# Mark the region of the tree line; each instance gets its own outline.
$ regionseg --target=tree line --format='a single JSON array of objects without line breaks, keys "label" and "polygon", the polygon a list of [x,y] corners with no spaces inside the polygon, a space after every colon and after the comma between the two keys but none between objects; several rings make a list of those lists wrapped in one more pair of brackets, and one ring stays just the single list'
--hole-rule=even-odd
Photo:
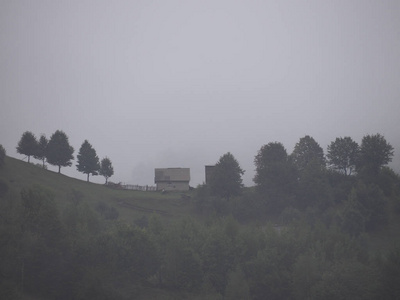
[{"label": "tree line", "polygon": [[[293,152],[289,155],[281,142],[271,142],[261,147],[254,159],[256,173],[253,179],[257,190],[264,194],[271,195],[285,191],[292,190],[301,180],[310,176],[321,176],[323,172],[334,171],[345,176],[357,175],[365,180],[372,180],[378,176],[383,166],[387,165],[392,160],[394,153],[394,148],[381,134],[363,136],[361,146],[350,137],[337,138],[328,145],[326,157],[321,146],[309,134],[301,138],[294,148]],[[233,155],[229,152],[220,157],[213,170],[209,185],[212,194],[228,199],[241,194],[243,186],[242,179],[244,172]]]},{"label": "tree line", "polygon": [[243,188],[241,177],[244,171],[231,153],[224,154],[217,163],[209,183],[198,187],[193,193],[196,212],[202,215],[197,222],[193,216],[164,220],[158,214],[143,215],[127,222],[119,220],[118,211],[109,203],[98,203],[93,207],[88,206],[83,193],[72,190],[61,206],[57,206],[55,197],[44,188],[35,186],[22,189],[19,194],[8,188],[8,183],[0,180],[0,254],[0,299],[20,299],[22,293],[41,299],[147,299],[164,298],[153,291],[166,291],[165,298],[194,299],[400,299],[400,246],[390,239],[383,251],[371,248],[372,234],[388,222],[395,226],[400,214],[400,177],[386,166],[393,156],[393,147],[380,135],[366,135],[358,147],[350,138],[338,138],[330,144],[326,156],[316,141],[308,135],[300,139],[290,155],[280,142],[269,143],[261,147],[255,157],[255,188]]},{"label": "tree line", "polygon": [[[24,132],[16,148],[18,153],[27,156],[30,163],[30,156],[42,161],[43,168],[45,168],[45,162],[58,167],[58,173],[61,173],[61,167],[71,166],[72,164],[74,149],[69,143],[68,137],[62,130],[58,130],[52,134],[49,141],[43,133],[38,140],[32,132],[28,131]],[[81,146],[77,158],[77,170],[87,175],[87,180],[89,183],[89,176],[102,175],[106,179],[106,185],[108,180],[114,173],[114,172],[111,160],[107,157],[103,158],[100,163],[95,150],[89,142],[86,139]]]},{"label": "tree line", "polygon": [[327,225],[334,225],[355,236],[367,231],[372,231],[387,223],[388,211],[392,203],[396,211],[400,211],[400,186],[398,174],[386,166],[394,156],[394,149],[381,134],[363,136],[361,146],[349,137],[337,138],[328,145],[326,156],[320,145],[310,136],[301,137],[290,155],[281,142],[271,142],[262,146],[254,158],[255,167],[254,188],[243,189],[242,176],[244,172],[233,155],[229,152],[221,156],[212,171],[209,182],[197,188],[195,200],[198,211],[204,214],[214,213],[221,215],[233,214],[236,218],[243,221],[258,219],[262,220],[267,216],[278,217],[281,223],[306,213],[310,219],[324,219]]}]

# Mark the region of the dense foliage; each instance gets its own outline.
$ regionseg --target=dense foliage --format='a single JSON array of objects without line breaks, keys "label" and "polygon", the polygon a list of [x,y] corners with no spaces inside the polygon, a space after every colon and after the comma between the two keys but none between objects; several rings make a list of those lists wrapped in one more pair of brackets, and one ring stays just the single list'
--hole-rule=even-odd
[{"label": "dense foliage", "polygon": [[71,166],[72,164],[71,160],[75,159],[73,155],[75,149],[69,144],[68,137],[63,131],[57,130],[51,137],[49,142],[47,146],[47,151],[46,155],[48,163],[59,167],[58,172],[60,173],[62,167]]},{"label": "dense foliage", "polygon": [[25,155],[28,157],[28,162],[30,162],[30,157],[35,155],[37,150],[37,141],[35,136],[32,132],[28,131],[24,132],[20,140],[16,149],[17,153]]},{"label": "dense foliage", "polygon": [[98,172],[100,168],[99,159],[96,153],[96,151],[92,146],[86,139],[82,144],[80,148],[79,152],[77,156],[77,170],[82,173],[87,174],[87,180],[89,183],[89,176],[90,174],[94,175],[98,175]]},{"label": "dense foliage", "polygon": [[211,178],[210,179],[210,188],[213,195],[219,196],[228,200],[232,197],[240,194],[243,186],[242,180],[242,176],[244,173],[235,157],[229,152],[220,157],[219,161],[218,161],[213,169]]},{"label": "dense foliage", "polygon": [[100,165],[99,174],[103,176],[105,178],[105,182],[107,185],[108,178],[110,178],[114,173],[114,171],[111,160],[107,157],[106,157],[102,159]]},{"label": "dense foliage", "polygon": [[349,137],[342,138],[338,138],[329,145],[328,144],[327,155],[328,164],[334,169],[340,172],[342,172],[346,175],[351,175],[355,168],[359,152],[359,148],[358,144]]},{"label": "dense foliage", "polygon": [[[179,299],[328,299],[394,299],[399,296],[398,284],[400,279],[400,250],[395,245],[384,255],[371,255],[371,250],[367,246],[368,235],[360,231],[356,235],[343,224],[343,229],[322,219],[313,221],[308,213],[300,213],[298,220],[279,227],[268,224],[260,226],[242,225],[233,217],[210,218],[204,224],[187,217],[174,220],[166,226],[158,215],[151,214],[145,227],[106,218],[87,206],[83,200],[71,199],[62,210],[58,209],[53,195],[42,187],[35,186],[22,189],[20,196],[7,192],[0,197],[0,233],[2,240],[0,247],[0,298],[5,299],[19,299],[22,293],[41,299],[146,299],[150,289],[179,293]],[[369,210],[362,228],[370,230],[380,221],[380,212],[375,213],[374,195],[378,192],[378,188],[368,188],[360,184],[351,193],[349,202],[360,202],[361,210]]]},{"label": "dense foliage", "polygon": [[[53,133],[49,141],[44,134],[41,135],[38,142],[33,132],[28,131],[24,132],[17,146],[17,152],[28,156],[28,162],[30,162],[30,156],[34,156],[34,158],[42,161],[43,168],[46,169],[45,160],[54,166],[58,166],[58,172],[61,173],[61,167],[71,166],[72,164],[74,149],[69,143],[69,138],[63,131],[58,130]],[[112,176],[114,172],[110,159],[106,157],[102,161],[101,166],[96,151],[86,139],[82,144],[77,157],[77,170],[87,175],[87,181],[89,181],[89,174],[96,175],[100,174],[106,178],[106,184],[108,178]]]},{"label": "dense foliage", "polygon": [[47,153],[47,149],[48,141],[45,135],[42,134],[40,137],[38,142],[37,145],[36,153],[34,155],[35,159],[38,159],[42,161],[42,165],[44,169],[45,167],[45,162]]},{"label": "dense foliage", "polygon": [[[72,193],[69,201],[59,206],[51,192],[39,186],[24,187],[18,192],[10,188],[8,182],[0,181],[0,299],[20,299],[22,295],[43,299],[243,299],[400,299],[400,240],[392,239],[400,226],[400,176],[386,166],[393,154],[393,148],[381,135],[364,137],[356,163],[356,172],[348,172],[354,168],[353,162],[327,169],[322,148],[310,137],[301,138],[290,156],[279,142],[269,143],[261,147],[255,157],[255,188],[243,188],[241,178],[243,171],[234,157],[229,153],[221,157],[216,168],[220,185],[201,185],[193,193],[193,215],[176,219],[144,212],[142,216],[130,222],[123,222],[112,202],[100,202],[94,207],[89,207],[84,195]],[[350,140],[337,139],[328,149],[332,155],[347,157],[345,153],[335,151],[344,142],[354,145]],[[164,297],[159,297],[158,291],[164,291]],[[234,182],[235,189],[227,192]],[[333,156],[327,160],[333,164]]]},{"label": "dense foliage", "polygon": [[322,167],[325,167],[325,159],[323,150],[317,142],[310,136],[306,135],[304,138],[300,138],[299,142],[295,145],[293,152],[291,156],[295,165],[299,171],[303,171],[311,164]]},{"label": "dense foliage", "polygon": [[366,176],[370,177],[377,176],[382,167],[386,165],[391,161],[394,154],[394,148],[386,140],[381,134],[377,134],[375,135],[367,135],[363,137],[358,158],[357,169],[358,172]]},{"label": "dense foliage", "polygon": [[277,142],[273,142],[261,147],[255,158],[256,173],[254,180],[258,192],[263,195],[264,198],[269,210],[276,212],[280,211],[286,206],[291,204],[298,177],[297,171],[292,161],[283,145]]}]

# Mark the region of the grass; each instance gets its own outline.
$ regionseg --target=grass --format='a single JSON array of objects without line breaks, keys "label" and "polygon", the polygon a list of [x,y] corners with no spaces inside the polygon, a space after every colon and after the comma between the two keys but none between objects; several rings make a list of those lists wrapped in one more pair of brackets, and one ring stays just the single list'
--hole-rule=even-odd
[{"label": "grass", "polygon": [[[164,194],[155,191],[150,192],[112,189],[101,184],[92,183],[69,177],[68,176],[44,169],[34,164],[25,162],[11,157],[6,157],[4,167],[0,169],[0,179],[6,182],[13,192],[18,193],[24,188],[28,188],[35,185],[39,185],[46,188],[54,195],[57,202],[61,208],[73,200],[79,200],[86,201],[93,209],[98,203],[102,202],[117,209],[121,219],[130,222],[145,215],[149,216],[154,213],[158,214],[166,220],[186,215],[191,214],[193,210],[193,205],[191,200],[183,199],[182,194],[172,192]],[[192,196],[190,192],[186,192],[185,195]]]},{"label": "grass", "polygon": [[[34,185],[39,185],[49,190],[53,193],[58,204],[61,209],[74,200],[79,199],[88,203],[90,207],[95,208],[97,204],[101,202],[113,207],[119,212],[119,218],[130,223],[145,216],[149,217],[153,214],[158,214],[162,220],[167,222],[176,218],[187,216],[199,219],[203,218],[194,213],[194,206],[193,201],[187,199],[183,199],[181,193],[169,193],[163,194],[159,192],[150,192],[112,189],[101,184],[92,183],[73,178],[51,171],[45,170],[31,163],[29,163],[10,157],[6,157],[4,167],[0,169],[0,179],[6,182],[12,192],[19,193],[22,188],[28,188]],[[394,198],[388,204],[388,223],[370,234],[369,244],[372,252],[384,252],[392,247],[394,243],[400,245],[399,231],[400,233],[400,220],[399,215],[396,211]],[[193,197],[193,192],[186,192],[185,195]]]}]

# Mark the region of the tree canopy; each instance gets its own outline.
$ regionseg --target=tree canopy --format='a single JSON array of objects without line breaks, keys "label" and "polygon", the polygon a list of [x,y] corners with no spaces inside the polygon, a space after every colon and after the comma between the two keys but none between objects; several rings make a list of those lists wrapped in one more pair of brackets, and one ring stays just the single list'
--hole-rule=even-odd
[{"label": "tree canopy", "polygon": [[338,138],[329,145],[327,149],[327,155],[328,163],[331,167],[331,168],[343,173],[346,175],[351,175],[355,167],[358,154],[359,148],[358,144],[349,137],[342,138]]},{"label": "tree canopy", "polygon": [[270,198],[269,201],[274,203],[275,208],[282,206],[284,204],[275,202],[283,202],[282,199],[284,195],[290,194],[295,186],[297,177],[295,168],[290,159],[283,145],[278,142],[272,142],[262,146],[255,157],[256,174],[254,180],[257,190],[263,194],[267,195]]},{"label": "tree canopy", "polygon": [[313,164],[311,165],[316,165],[322,168],[326,167],[325,166],[325,161],[323,149],[320,146],[314,139],[308,135],[304,136],[306,137],[300,138],[299,142],[295,145],[294,149],[291,155],[294,163],[299,171],[304,171],[308,165]]},{"label": "tree canopy", "polygon": [[89,183],[89,175],[92,174],[93,176],[98,175],[98,172],[100,168],[99,161],[99,159],[94,148],[92,146],[86,139],[81,146],[79,152],[77,156],[77,170],[82,173],[87,174],[87,180]]},{"label": "tree canopy", "polygon": [[106,157],[101,160],[99,174],[105,177],[106,183],[105,181],[106,185],[109,177],[110,178],[114,173],[114,172],[111,160],[107,157]]},{"label": "tree canopy", "polygon": [[46,154],[48,142],[48,140],[45,135],[42,134],[37,144],[37,147],[36,152],[34,156],[37,159],[42,160],[43,165],[43,169],[45,166]]},{"label": "tree canopy", "polygon": [[382,167],[388,164],[392,160],[394,153],[394,149],[391,144],[388,143],[384,137],[378,133],[374,135],[368,135],[364,136],[361,143],[359,156],[357,162],[357,172],[361,172],[365,174],[373,175],[377,175]]},{"label": "tree canopy", "polygon": [[241,176],[244,174],[244,170],[241,169],[238,162],[232,154],[229,152],[220,157],[213,170],[212,175],[210,181],[210,186],[212,194],[225,198],[229,200],[231,196],[240,195],[243,185]]},{"label": "tree canopy", "polygon": [[75,149],[69,145],[68,137],[63,131],[57,130],[51,137],[47,147],[47,152],[46,156],[48,163],[59,167],[58,173],[60,173],[61,167],[71,166],[72,164],[71,160],[75,159],[73,155]]},{"label": "tree canopy", "polygon": [[16,149],[17,149],[17,153],[25,155],[28,157],[28,162],[30,162],[30,156],[32,156],[36,154],[37,148],[37,141],[35,136],[32,132],[28,131],[24,132],[20,140]]}]

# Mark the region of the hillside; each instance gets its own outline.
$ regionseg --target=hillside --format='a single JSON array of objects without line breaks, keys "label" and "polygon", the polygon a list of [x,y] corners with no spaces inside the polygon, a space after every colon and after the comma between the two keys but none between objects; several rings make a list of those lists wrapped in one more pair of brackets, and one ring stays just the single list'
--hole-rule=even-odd
[{"label": "hillside", "polygon": [[[263,204],[264,198],[253,189],[245,189],[242,195],[226,200],[208,194],[207,185],[187,194],[148,192],[118,190],[68,177],[7,156],[5,165],[0,171],[0,258],[0,299],[105,299],[258,299],[398,299],[400,282],[400,247],[398,233],[400,229],[399,206],[399,177],[387,170],[382,175],[385,181],[380,183],[383,191],[376,185],[356,182],[349,188],[333,183],[315,196],[323,201],[326,190],[345,191],[350,195],[341,202],[329,202],[329,208],[319,209],[317,204],[303,209],[288,206],[280,213],[270,212]],[[112,217],[107,216],[104,211],[113,212]],[[3,194],[4,186],[8,186],[8,192]]]},{"label": "hillside", "polygon": [[[6,162],[4,168],[0,168],[0,178],[6,182],[14,193],[18,193],[24,188],[29,188],[35,185],[38,185],[50,191],[54,196],[61,210],[72,201],[82,201],[88,204],[93,210],[101,203],[114,208],[119,212],[119,219],[131,223],[144,217],[148,218],[153,214],[159,215],[163,220],[167,221],[189,216],[196,219],[200,218],[199,214],[195,213],[195,204],[192,202],[196,192],[191,191],[183,193],[174,193],[174,192],[163,194],[159,192],[149,192],[113,189],[103,185],[84,181],[51,171],[42,169],[40,166],[22,161],[11,157],[6,157]],[[383,250],[393,244],[393,241],[398,239],[398,233],[400,230],[400,220],[393,201],[389,201],[387,209],[388,215],[388,222],[377,230],[370,233],[370,241],[371,249],[379,251]],[[274,223],[279,223],[280,215],[268,215],[268,217],[258,221],[267,224],[270,220]],[[341,209],[339,206],[333,209]]]},{"label": "hillside", "polygon": [[[39,166],[6,156],[5,167],[0,169],[0,179],[4,180],[15,193],[19,193],[22,188],[27,188],[38,185],[47,189],[55,196],[55,199],[61,208],[71,201],[85,201],[93,208],[100,203],[104,203],[116,209],[119,213],[120,218],[130,222],[145,215],[158,214],[164,218],[169,219],[181,216],[186,215],[192,211],[193,206],[190,200],[182,194],[176,193],[170,193],[162,194],[159,192],[149,192],[113,189],[100,184],[91,183],[73,178],[51,171],[43,169]],[[185,195],[191,195],[188,191]]]}]

